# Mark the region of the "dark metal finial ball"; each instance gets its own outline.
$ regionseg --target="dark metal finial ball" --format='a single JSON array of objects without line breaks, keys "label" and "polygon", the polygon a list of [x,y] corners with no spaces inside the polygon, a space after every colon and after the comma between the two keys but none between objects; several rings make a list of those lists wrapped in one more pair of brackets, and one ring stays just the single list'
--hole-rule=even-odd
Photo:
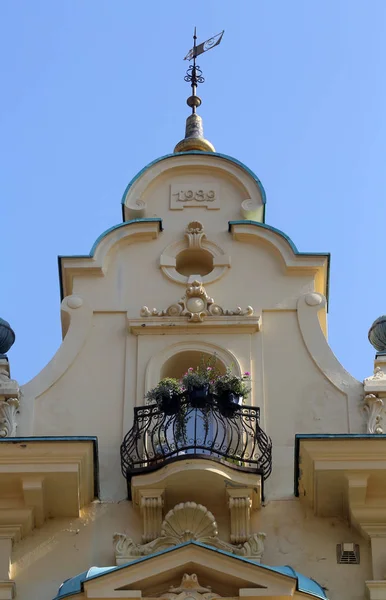
[{"label": "dark metal finial ball", "polygon": [[1,318],[0,319],[0,355],[5,353],[9,351],[15,341],[15,334],[8,322]]},{"label": "dark metal finial ball", "polygon": [[379,352],[386,352],[386,314],[376,319],[369,329],[368,338],[373,347]]}]

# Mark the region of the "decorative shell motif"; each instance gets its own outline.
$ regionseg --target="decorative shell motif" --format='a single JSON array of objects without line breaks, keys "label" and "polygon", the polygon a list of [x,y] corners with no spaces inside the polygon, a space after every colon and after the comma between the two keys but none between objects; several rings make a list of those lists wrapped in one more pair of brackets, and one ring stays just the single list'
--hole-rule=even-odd
[{"label": "decorative shell motif", "polygon": [[217,524],[213,515],[207,508],[194,502],[179,503],[171,510],[167,514],[162,524],[161,531],[161,535],[166,537],[175,538],[178,543],[193,540],[198,540],[209,537],[214,537],[218,535]]}]

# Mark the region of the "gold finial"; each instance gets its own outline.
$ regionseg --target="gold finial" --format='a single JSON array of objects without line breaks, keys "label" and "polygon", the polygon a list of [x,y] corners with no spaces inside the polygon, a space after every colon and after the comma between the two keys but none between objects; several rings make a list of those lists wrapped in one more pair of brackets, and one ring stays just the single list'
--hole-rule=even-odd
[{"label": "gold finial", "polygon": [[197,46],[196,43],[197,37],[195,28],[193,37],[194,43],[193,48],[189,51],[184,60],[193,60],[193,64],[188,69],[184,80],[191,83],[192,94],[187,100],[187,105],[192,108],[192,113],[186,120],[185,138],[178,143],[174,149],[174,153],[184,152],[193,150],[207,152],[215,152],[214,146],[207,140],[204,137],[202,118],[196,113],[196,109],[201,105],[201,99],[196,93],[198,84],[205,81],[200,68],[196,63],[196,57],[219,44],[221,41],[224,31]]}]

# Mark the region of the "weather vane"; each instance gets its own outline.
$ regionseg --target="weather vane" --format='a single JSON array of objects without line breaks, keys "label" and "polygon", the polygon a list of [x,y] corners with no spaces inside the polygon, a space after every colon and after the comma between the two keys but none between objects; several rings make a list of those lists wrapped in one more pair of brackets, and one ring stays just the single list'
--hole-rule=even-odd
[{"label": "weather vane", "polygon": [[201,99],[196,95],[197,85],[200,83],[204,83],[205,79],[202,75],[202,71],[198,65],[196,65],[196,58],[203,53],[215,47],[220,43],[224,33],[224,30],[220,33],[202,43],[197,46],[196,42],[197,38],[196,31],[196,27],[195,27],[193,36],[194,44],[185,57],[184,60],[193,60],[193,64],[188,69],[184,78],[185,81],[190,82],[192,90],[192,95],[187,99],[187,103],[192,109],[192,114],[196,114],[196,108],[201,105]]}]

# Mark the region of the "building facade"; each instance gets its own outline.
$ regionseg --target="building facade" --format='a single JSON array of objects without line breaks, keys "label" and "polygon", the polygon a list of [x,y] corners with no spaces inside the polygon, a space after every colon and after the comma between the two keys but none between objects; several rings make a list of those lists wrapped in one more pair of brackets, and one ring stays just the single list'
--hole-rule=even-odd
[{"label": "building facade", "polygon": [[[286,234],[265,223],[265,190],[256,175],[240,161],[217,152],[203,136],[201,120],[194,111],[187,121],[186,135],[173,152],[147,165],[127,186],[122,199],[122,222],[101,234],[88,255],[59,257],[63,343],[49,364],[21,389],[11,375],[7,356],[0,357],[0,599],[35,600],[145,598],[212,600],[219,597],[279,600],[285,598],[386,599],[386,448],[382,425],[383,399],[386,395],[386,369],[381,320],[372,331],[378,346],[374,374],[361,384],[343,369],[328,346],[326,319],[329,267],[329,255],[299,252]],[[179,380],[188,374],[204,377],[212,368],[223,381],[247,382],[251,392],[243,398],[222,394],[208,375],[208,385],[186,386],[163,396],[147,394],[166,378]],[[12,331],[4,320],[0,325],[0,351],[6,353],[13,340]]]}]

